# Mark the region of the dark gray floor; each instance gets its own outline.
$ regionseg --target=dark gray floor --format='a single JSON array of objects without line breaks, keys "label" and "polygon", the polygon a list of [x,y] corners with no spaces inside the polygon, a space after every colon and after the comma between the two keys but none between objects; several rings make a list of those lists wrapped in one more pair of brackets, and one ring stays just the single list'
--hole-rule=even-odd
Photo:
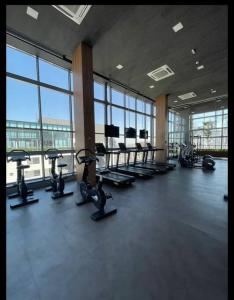
[{"label": "dark gray floor", "polygon": [[7,210],[7,300],[14,300],[81,300],[139,300],[155,299],[160,300],[227,300],[227,203],[223,201],[223,194],[227,193],[227,161],[218,160],[216,164],[216,172],[206,173],[199,169],[178,169],[165,175],[159,175],[149,180],[138,180],[132,188],[121,190],[115,187],[105,186],[106,191],[112,191],[114,198],[113,204],[118,208],[117,214],[98,223],[93,222],[88,216],[95,210],[91,203],[78,208],[74,202],[75,198],[80,197],[75,183],[69,183],[66,187],[76,191],[74,196],[59,200],[50,200],[50,194],[39,189],[35,194],[40,197],[40,203],[13,211]]}]

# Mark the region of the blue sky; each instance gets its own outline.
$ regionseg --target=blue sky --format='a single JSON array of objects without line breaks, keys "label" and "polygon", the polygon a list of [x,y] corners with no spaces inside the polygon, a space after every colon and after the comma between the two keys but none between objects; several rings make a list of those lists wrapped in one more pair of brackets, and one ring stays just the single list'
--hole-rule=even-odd
[{"label": "blue sky", "polygon": [[[38,122],[39,117],[38,96],[38,86],[14,79],[8,77],[7,84],[7,120],[13,120],[34,122]],[[69,105],[69,96],[63,93],[41,87],[41,101],[42,117],[58,119],[69,120],[70,116]],[[19,75],[36,80],[37,80],[37,72],[36,59],[37,58],[7,46],[7,71]],[[40,81],[65,89],[69,89],[69,80],[68,71],[58,67],[39,59],[39,71]],[[112,113],[112,124],[120,127],[120,132],[124,133],[124,109],[113,108]],[[101,104],[95,104],[95,120],[97,124],[104,124],[104,106]],[[94,98],[104,100],[104,85],[94,82]],[[112,92],[112,102],[120,105],[124,105],[124,99],[123,94],[113,89]],[[126,119],[126,126],[135,126],[134,115],[132,112],[129,116],[127,112]],[[127,99],[127,103],[131,108],[135,108],[135,99],[129,96]],[[144,123],[140,114],[138,117],[138,122],[141,121],[142,126],[140,125],[139,129],[143,128]],[[143,102],[138,100],[137,103],[137,108],[141,109]],[[128,120],[130,116],[130,121]]]}]

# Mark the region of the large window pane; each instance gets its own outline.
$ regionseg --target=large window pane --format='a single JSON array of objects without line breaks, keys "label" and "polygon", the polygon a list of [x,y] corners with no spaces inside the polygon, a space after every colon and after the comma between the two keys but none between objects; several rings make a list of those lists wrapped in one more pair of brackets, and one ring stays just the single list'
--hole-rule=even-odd
[{"label": "large window pane", "polygon": [[41,139],[40,132],[39,130],[19,129],[7,128],[6,135],[6,140],[7,152],[16,149],[22,149],[26,151],[40,151],[41,149]]},{"label": "large window pane", "polygon": [[[43,128],[49,129],[47,128],[49,123],[51,126],[55,126],[53,128],[49,128],[50,129],[66,130],[68,127],[71,131],[70,120],[70,119],[69,96],[63,93],[58,92],[50,89],[45,88],[41,88],[41,96],[42,116]],[[60,127],[61,129],[58,128],[59,125],[65,127]]]},{"label": "large window pane", "polygon": [[142,112],[144,112],[144,102],[142,100],[138,99],[137,100],[137,111]]},{"label": "large window pane", "polygon": [[50,63],[40,59],[39,61],[39,65],[40,81],[45,83],[59,87],[65,89],[69,90],[68,83],[68,70],[63,69]]},{"label": "large window pane", "polygon": [[111,89],[112,103],[115,104],[122,106],[124,105],[124,94],[121,92],[114,89]]},{"label": "large window pane", "polygon": [[94,82],[94,98],[96,99],[103,100],[105,99],[105,95],[104,84],[99,83],[95,81]]},{"label": "large window pane", "polygon": [[137,136],[139,135],[139,131],[145,129],[145,115],[141,114],[137,114]]},{"label": "large window pane", "polygon": [[[7,113],[7,120],[20,121],[24,121],[25,123],[29,122],[28,126],[30,129],[30,122],[39,123],[38,95],[37,87],[34,85],[10,78],[8,76],[7,81],[7,103],[6,107]],[[15,122],[16,126],[20,123]],[[26,124],[23,126],[27,126]]]},{"label": "large window pane", "polygon": [[105,108],[103,104],[96,102],[94,103],[95,113],[95,133],[104,133],[105,116]]},{"label": "large window pane", "polygon": [[124,111],[125,110],[121,109],[115,107],[112,107],[112,124],[116,126],[119,126],[120,128],[119,132],[121,133],[119,134],[124,134]]},{"label": "large window pane", "polygon": [[36,80],[37,78],[36,65],[36,58],[23,52],[10,47],[7,47],[6,56],[7,54],[7,61],[6,59],[7,65],[7,72],[13,73],[19,75],[32,79]]},{"label": "large window pane", "polygon": [[[28,165],[31,167],[29,168],[24,171],[26,181],[27,180],[29,180],[41,178],[43,176],[42,167],[42,160],[41,155],[31,155],[31,161],[24,161],[23,163],[24,165]],[[7,184],[11,183],[15,183],[17,180],[17,172],[16,163],[14,162],[10,162],[6,164],[6,182]]]},{"label": "large window pane", "polygon": [[[68,165],[62,169],[63,174],[73,173],[73,163],[74,157],[73,153],[62,153],[63,157],[64,158],[59,158],[59,160],[57,160],[55,170],[57,174],[59,174],[60,168],[57,167],[58,162],[59,164],[63,163]],[[45,176],[46,177],[50,176],[51,164],[51,160],[47,159],[44,158]]]},{"label": "large window pane", "polygon": [[135,98],[131,96],[127,95],[126,96],[126,108],[127,108],[135,110]]},{"label": "large window pane", "polygon": [[146,113],[149,114],[151,114],[151,104],[150,103],[146,103],[145,105],[146,109]]},{"label": "large window pane", "polygon": [[44,129],[43,134],[43,149],[46,150],[50,148],[65,149],[67,150],[72,149],[71,138],[72,137],[70,132],[54,131],[45,131]]},{"label": "large window pane", "polygon": [[135,113],[130,111],[127,111],[126,109],[126,125],[127,129],[129,127],[135,128],[136,127],[135,124],[136,122],[135,117]]}]

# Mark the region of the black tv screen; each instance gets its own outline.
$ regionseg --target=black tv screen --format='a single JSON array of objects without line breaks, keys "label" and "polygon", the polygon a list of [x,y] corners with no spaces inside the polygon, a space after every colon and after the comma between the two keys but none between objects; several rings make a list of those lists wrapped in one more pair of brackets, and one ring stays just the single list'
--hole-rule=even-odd
[{"label": "black tv screen", "polygon": [[126,138],[136,138],[136,129],[131,127],[127,128],[125,128],[125,134]]},{"label": "black tv screen", "polygon": [[148,139],[148,131],[146,130],[140,130],[139,135],[141,139]]},{"label": "black tv screen", "polygon": [[105,137],[117,137],[118,139],[119,135],[119,128],[118,126],[110,125],[105,125]]}]

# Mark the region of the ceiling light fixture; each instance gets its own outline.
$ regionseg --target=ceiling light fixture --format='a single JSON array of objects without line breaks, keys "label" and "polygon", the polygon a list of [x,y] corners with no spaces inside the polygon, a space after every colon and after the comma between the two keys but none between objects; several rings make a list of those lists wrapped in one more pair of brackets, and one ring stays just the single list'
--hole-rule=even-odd
[{"label": "ceiling light fixture", "polygon": [[199,61],[194,62],[197,64],[195,65],[199,65]]},{"label": "ceiling light fixture", "polygon": [[152,89],[153,87],[154,89],[154,85],[152,85],[148,87]]},{"label": "ceiling light fixture", "polygon": [[177,32],[183,28],[183,24],[180,22],[178,23],[172,27],[173,31],[176,32]]},{"label": "ceiling light fixture", "polygon": [[211,93],[216,93],[216,90],[212,89],[211,88]]},{"label": "ceiling light fixture", "polygon": [[221,99],[220,99],[215,102],[221,102]]},{"label": "ceiling light fixture", "polygon": [[174,100],[173,102],[178,102],[178,100]]},{"label": "ceiling light fixture", "polygon": [[204,65],[201,65],[197,67],[197,70],[200,70],[204,68]]},{"label": "ceiling light fixture", "polygon": [[123,68],[123,66],[119,64],[119,65],[116,66],[117,70],[118,68],[119,70]]},{"label": "ceiling light fixture", "polygon": [[192,98],[197,96],[197,94],[193,92],[191,92],[181,95],[179,95],[178,98],[181,98],[179,99],[184,100]]},{"label": "ceiling light fixture", "polygon": [[31,17],[37,20],[39,13],[35,10],[29,6],[28,5],[26,13]]},{"label": "ceiling light fixture", "polygon": [[196,54],[196,49],[191,49],[191,52],[193,55]]}]

